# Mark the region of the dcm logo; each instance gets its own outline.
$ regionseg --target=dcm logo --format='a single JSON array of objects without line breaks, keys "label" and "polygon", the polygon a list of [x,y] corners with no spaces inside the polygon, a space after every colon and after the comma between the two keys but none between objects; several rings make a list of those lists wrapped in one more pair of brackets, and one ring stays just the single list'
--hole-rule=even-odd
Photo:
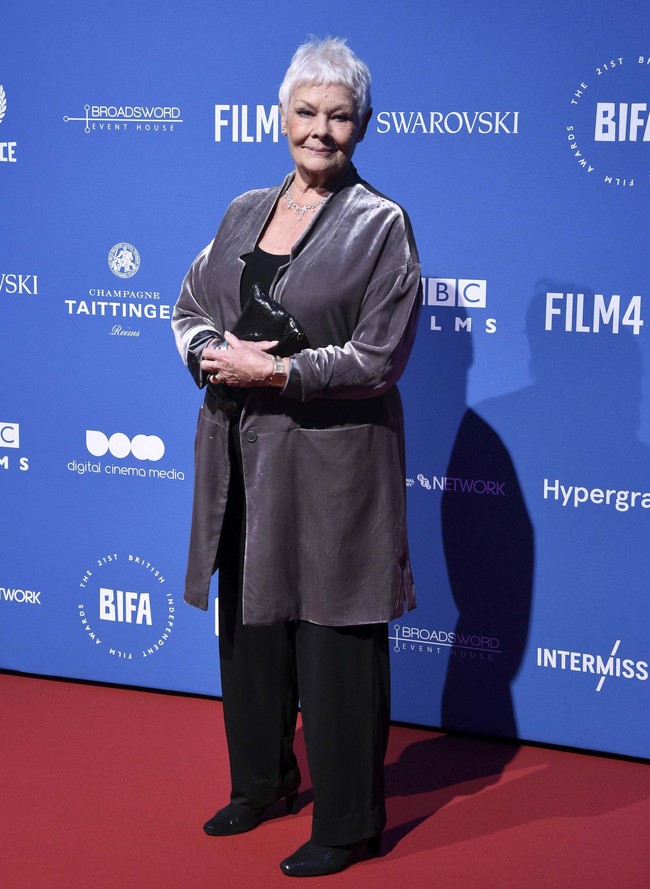
[{"label": "dcm logo", "polygon": [[131,454],[138,460],[155,462],[161,459],[165,452],[165,446],[162,440],[158,436],[138,434],[131,440],[123,433],[117,432],[108,437],[103,432],[95,430],[86,430],[86,446],[89,453],[96,457],[104,456],[109,451],[115,458],[124,458]]}]

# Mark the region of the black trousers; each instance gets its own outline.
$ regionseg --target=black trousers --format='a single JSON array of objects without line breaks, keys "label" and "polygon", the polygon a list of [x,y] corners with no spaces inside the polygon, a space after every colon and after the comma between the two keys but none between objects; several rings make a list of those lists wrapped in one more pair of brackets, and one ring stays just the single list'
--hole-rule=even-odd
[{"label": "black trousers", "polygon": [[245,505],[237,425],[233,424],[231,439],[232,476],[219,554],[219,633],[223,705],[232,783],[231,802],[244,807],[263,807],[296,790],[301,780],[293,748],[299,699],[307,754],[314,792],[312,839],[322,845],[348,845],[382,832],[385,822],[383,763],[387,746],[390,710],[390,686],[387,624],[376,624],[346,627],[322,626],[300,621],[261,627],[241,624],[241,586],[245,516]]}]

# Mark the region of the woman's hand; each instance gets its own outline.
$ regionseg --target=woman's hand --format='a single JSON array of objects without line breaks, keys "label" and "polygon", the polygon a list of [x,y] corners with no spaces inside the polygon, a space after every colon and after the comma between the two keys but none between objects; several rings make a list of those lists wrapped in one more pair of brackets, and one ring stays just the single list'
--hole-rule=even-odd
[{"label": "woman's hand", "polygon": [[231,333],[225,332],[224,337],[228,348],[214,349],[209,346],[204,349],[201,360],[201,369],[210,375],[211,383],[223,383],[235,387],[267,386],[273,370],[273,358],[267,351],[277,345],[277,341],[264,341],[256,342],[241,340]]}]

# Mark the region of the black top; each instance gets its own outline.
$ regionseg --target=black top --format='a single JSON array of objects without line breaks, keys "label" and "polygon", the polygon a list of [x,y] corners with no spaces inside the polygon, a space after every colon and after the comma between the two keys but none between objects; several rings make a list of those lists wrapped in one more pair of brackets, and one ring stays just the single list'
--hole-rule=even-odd
[{"label": "black top", "polygon": [[268,296],[272,283],[279,268],[290,260],[290,255],[280,255],[268,253],[256,245],[253,252],[246,254],[242,257],[246,263],[240,283],[240,302],[242,309],[246,301],[252,287],[256,282],[261,290]]}]

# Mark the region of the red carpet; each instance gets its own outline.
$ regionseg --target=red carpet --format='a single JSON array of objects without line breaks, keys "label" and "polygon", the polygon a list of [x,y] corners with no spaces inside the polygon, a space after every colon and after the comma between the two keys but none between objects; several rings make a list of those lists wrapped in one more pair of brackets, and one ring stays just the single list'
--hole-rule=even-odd
[{"label": "red carpet", "polygon": [[[220,704],[209,700],[0,674],[2,721],[0,732],[2,815],[0,847],[0,886],[4,889],[64,889],[207,887],[230,889],[296,885],[279,871],[278,862],[309,837],[312,799],[300,732],[298,750],[305,779],[299,815],[269,818],[253,832],[234,838],[208,838],[200,824],[227,800],[229,788]],[[554,750],[462,738],[397,727],[392,730],[387,766],[389,820],[380,859],[363,860],[342,874],[306,881],[311,886],[407,889],[432,886],[442,889],[557,889],[646,889],[650,884],[650,770],[646,764]],[[269,816],[282,814],[280,805]]]}]

